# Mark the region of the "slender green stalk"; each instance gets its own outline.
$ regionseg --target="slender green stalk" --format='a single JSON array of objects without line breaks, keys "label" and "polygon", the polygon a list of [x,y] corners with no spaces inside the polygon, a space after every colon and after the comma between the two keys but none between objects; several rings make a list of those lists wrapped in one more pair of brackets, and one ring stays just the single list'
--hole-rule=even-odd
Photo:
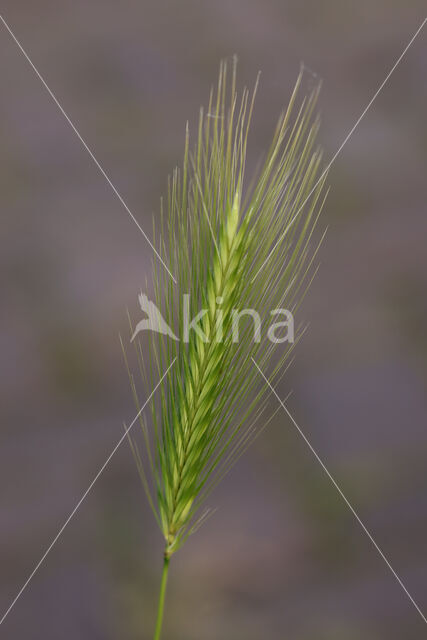
[{"label": "slender green stalk", "polygon": [[169,566],[170,560],[169,556],[166,553],[164,556],[164,560],[162,576],[160,588],[158,607],[156,627],[155,630],[154,640],[160,640],[162,627],[165,599]]}]

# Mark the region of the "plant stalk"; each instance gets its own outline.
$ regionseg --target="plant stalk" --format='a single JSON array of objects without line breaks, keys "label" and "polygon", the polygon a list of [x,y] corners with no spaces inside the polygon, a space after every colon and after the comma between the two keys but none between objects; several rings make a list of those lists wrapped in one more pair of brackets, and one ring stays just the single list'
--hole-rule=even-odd
[{"label": "plant stalk", "polygon": [[160,640],[162,627],[166,591],[168,574],[170,558],[165,552],[162,576],[161,582],[158,606],[157,619],[155,631],[154,640]]}]

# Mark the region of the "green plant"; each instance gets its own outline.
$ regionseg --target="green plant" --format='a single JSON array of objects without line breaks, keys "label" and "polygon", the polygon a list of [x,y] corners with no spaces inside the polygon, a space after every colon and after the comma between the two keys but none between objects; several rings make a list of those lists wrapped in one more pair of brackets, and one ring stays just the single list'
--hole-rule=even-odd
[{"label": "green plant", "polygon": [[[155,639],[160,639],[168,570],[171,557],[208,516],[210,511],[200,511],[207,496],[228,471],[259,432],[258,421],[266,409],[267,389],[259,386],[251,356],[263,367],[271,363],[274,346],[263,337],[259,342],[250,339],[252,327],[246,324],[237,343],[231,337],[232,309],[256,309],[264,322],[270,317],[270,311],[283,306],[295,312],[310,281],[315,252],[309,250],[313,229],[323,203],[324,176],[320,174],[321,152],[315,145],[319,122],[313,115],[319,90],[317,84],[306,97],[300,98],[302,72],[298,79],[287,109],[280,117],[269,150],[255,177],[248,186],[244,180],[248,134],[258,82],[251,94],[245,88],[239,101],[236,89],[236,62],[228,79],[227,63],[221,63],[217,90],[211,92],[207,112],[201,108],[196,145],[190,154],[188,126],[186,132],[183,168],[175,170],[168,184],[167,207],[162,201],[158,242],[161,256],[170,266],[177,279],[176,286],[162,267],[154,265],[154,300],[174,332],[183,325],[182,293],[190,293],[189,308],[192,318],[201,309],[208,309],[198,323],[207,340],[194,330],[187,342],[157,334],[151,335],[148,358],[144,357],[142,342],[134,341],[141,374],[146,384],[152,388],[164,371],[174,362],[151,405],[153,428],[149,429],[141,417],[144,440],[143,453],[131,442],[138,469],[152,510],[165,540],[164,562]],[[269,378],[277,380],[293,347],[290,343],[281,346]],[[133,393],[139,409],[137,383],[129,370]],[[220,324],[222,328],[221,339],[217,339]]]}]

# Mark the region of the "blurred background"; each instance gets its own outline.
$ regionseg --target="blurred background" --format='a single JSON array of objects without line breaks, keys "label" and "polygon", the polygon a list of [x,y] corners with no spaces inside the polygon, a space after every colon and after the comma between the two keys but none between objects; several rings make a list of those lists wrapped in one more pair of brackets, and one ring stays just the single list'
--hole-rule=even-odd
[{"label": "blurred background", "polygon": [[[3,26],[0,30],[0,157],[1,203],[0,270],[1,289],[0,610],[4,612],[122,434],[122,424],[136,414],[117,335],[127,333],[126,308],[138,317],[137,293],[150,279],[152,252]],[[311,325],[279,390],[283,398],[292,389],[291,411],[420,607],[427,612],[427,300],[426,201],[427,121],[427,30],[423,31],[335,163],[330,175],[331,190],[320,227],[330,226],[320,254],[321,270],[299,315]],[[425,16],[424,1],[260,0],[83,2],[4,0],[1,12],[149,236],[169,172],[182,158],[185,120],[194,131],[199,106],[206,102],[222,56],[239,55],[239,83],[252,85],[259,68],[262,73],[249,149],[251,164],[265,151],[281,108],[286,104],[302,61],[323,78],[321,143],[330,159]],[[283,411],[208,501],[219,511],[175,558],[172,566],[164,640],[280,640],[369,640],[425,637],[423,621]],[[147,640],[152,637],[163,541],[154,526],[128,445],[123,444],[0,629],[1,637],[11,639]]]}]

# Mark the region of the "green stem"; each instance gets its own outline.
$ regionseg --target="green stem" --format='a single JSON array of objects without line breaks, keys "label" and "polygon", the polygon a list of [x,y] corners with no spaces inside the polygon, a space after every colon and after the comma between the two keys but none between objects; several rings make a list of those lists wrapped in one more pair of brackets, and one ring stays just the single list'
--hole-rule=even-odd
[{"label": "green stem", "polygon": [[160,590],[158,608],[156,627],[155,631],[154,640],[160,640],[163,618],[165,598],[167,582],[170,557],[165,553],[164,560],[163,569]]}]

